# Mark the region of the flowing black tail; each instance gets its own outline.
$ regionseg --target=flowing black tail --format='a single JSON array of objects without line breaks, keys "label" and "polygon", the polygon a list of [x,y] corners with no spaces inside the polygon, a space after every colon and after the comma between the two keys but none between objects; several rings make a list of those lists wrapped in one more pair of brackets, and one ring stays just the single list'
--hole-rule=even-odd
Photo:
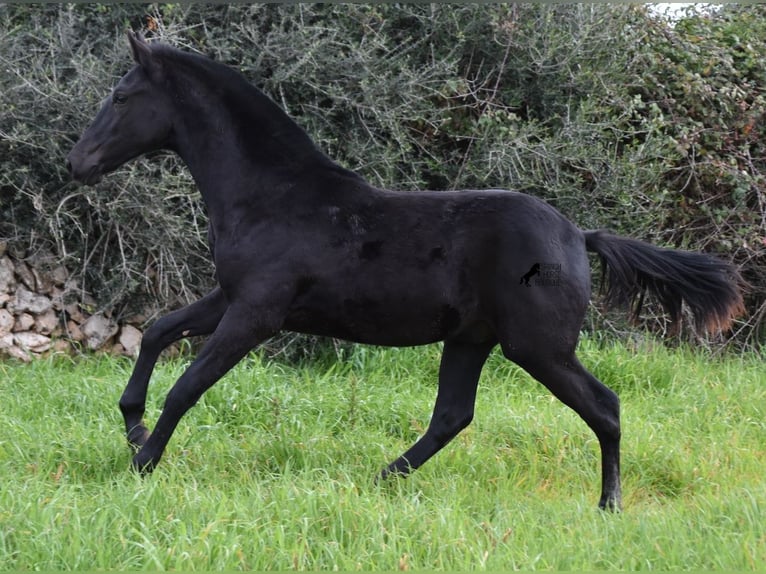
[{"label": "flowing black tail", "polygon": [[675,325],[680,319],[683,301],[688,306],[698,329],[715,332],[728,330],[736,317],[744,313],[744,306],[741,288],[745,284],[736,268],[731,264],[715,257],[705,254],[657,247],[641,241],[621,237],[601,231],[584,231],[587,250],[598,253],[602,261],[603,285],[607,303],[628,306],[634,319],[638,317],[647,291],[655,295]]}]

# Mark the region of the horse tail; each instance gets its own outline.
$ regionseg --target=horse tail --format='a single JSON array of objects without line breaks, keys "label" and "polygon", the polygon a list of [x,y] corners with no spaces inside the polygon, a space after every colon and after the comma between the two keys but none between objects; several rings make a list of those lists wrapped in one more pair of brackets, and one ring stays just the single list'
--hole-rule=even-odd
[{"label": "horse tail", "polygon": [[618,236],[602,231],[584,231],[586,249],[599,255],[602,266],[602,290],[609,305],[628,306],[633,320],[638,318],[647,291],[656,297],[677,326],[684,302],[689,308],[697,328],[713,333],[730,329],[734,319],[745,312],[742,291],[745,283],[735,266],[711,255],[657,247],[641,241]]}]

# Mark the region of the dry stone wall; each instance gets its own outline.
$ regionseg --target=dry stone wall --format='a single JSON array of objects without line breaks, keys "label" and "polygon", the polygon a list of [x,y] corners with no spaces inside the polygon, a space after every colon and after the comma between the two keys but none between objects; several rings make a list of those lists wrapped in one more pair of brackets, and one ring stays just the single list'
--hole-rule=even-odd
[{"label": "dry stone wall", "polygon": [[0,241],[0,356],[13,357],[25,361],[54,352],[71,353],[79,350],[102,351],[133,356],[137,356],[142,333],[136,325],[126,324],[120,325],[106,314],[95,311],[95,301],[82,291],[63,265],[59,263],[53,254],[41,252],[28,256],[10,253],[4,244]]}]

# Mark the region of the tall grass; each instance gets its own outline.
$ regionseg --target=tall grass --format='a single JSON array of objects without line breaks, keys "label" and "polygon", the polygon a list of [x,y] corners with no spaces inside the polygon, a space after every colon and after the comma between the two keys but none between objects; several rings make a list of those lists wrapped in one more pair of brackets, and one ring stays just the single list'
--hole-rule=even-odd
[{"label": "tall grass", "polygon": [[[252,355],[209,392],[182,421],[159,468],[145,480],[128,471],[130,458],[116,404],[132,365],[128,360],[100,357],[76,361],[57,357],[27,365],[0,363],[0,568],[27,570],[80,569],[332,569],[351,570],[628,569],[755,570],[766,564],[766,421],[766,374],[757,356],[712,358],[686,350],[638,348],[582,342],[580,359],[621,395],[623,412],[623,468],[625,513],[614,515],[596,510],[600,478],[597,441],[583,422],[516,367],[493,354],[484,371],[473,425],[411,477],[376,485],[373,476],[414,441],[427,424],[434,396],[439,347],[382,350],[358,346],[339,359],[326,357],[302,366],[288,366]],[[147,419],[155,421],[167,389],[185,368],[182,359],[160,364],[150,389]]]}]

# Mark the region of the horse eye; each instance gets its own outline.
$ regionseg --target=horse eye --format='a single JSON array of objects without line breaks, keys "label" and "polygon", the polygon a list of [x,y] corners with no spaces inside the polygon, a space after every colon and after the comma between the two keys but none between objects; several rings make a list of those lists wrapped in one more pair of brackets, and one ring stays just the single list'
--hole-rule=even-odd
[{"label": "horse eye", "polygon": [[122,104],[126,103],[128,98],[125,94],[121,93],[114,93],[112,99],[113,103],[116,104]]}]

